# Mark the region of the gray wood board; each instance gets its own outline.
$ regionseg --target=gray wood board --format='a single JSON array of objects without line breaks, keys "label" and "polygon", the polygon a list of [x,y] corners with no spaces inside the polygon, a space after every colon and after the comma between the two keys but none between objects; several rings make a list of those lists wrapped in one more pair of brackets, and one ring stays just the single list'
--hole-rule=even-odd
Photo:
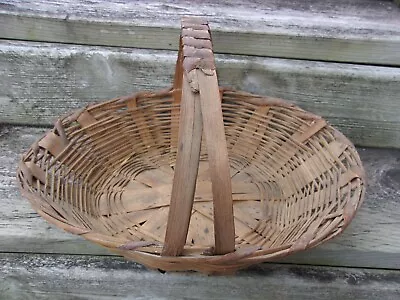
[{"label": "gray wood board", "polygon": [[[142,90],[156,90],[170,86],[177,52],[171,51],[134,49],[125,48],[121,49],[91,46],[77,46],[47,43],[37,43],[6,41],[0,41],[0,64],[2,68],[0,75],[0,122],[17,124],[46,125],[53,123],[56,118],[66,112],[95,101],[104,100]],[[400,103],[398,99],[400,92],[400,68],[359,65],[243,56],[225,55],[216,55],[220,85],[264,95],[283,98],[294,102],[303,108],[323,116],[340,129],[358,146],[400,147]]]},{"label": "gray wood board", "polygon": [[374,299],[397,300],[400,296],[400,271],[325,267],[290,265],[265,264],[240,272],[233,276],[206,276],[196,273],[170,273],[162,274],[157,271],[150,271],[132,262],[124,261],[116,257],[103,257],[55,255],[0,254],[0,299],[8,300],[25,299],[177,299],[322,299]]},{"label": "gray wood board", "polygon": [[[359,148],[359,152],[365,167],[369,181],[366,198],[355,218],[350,225],[342,235],[314,249],[290,256],[280,261],[284,262],[325,265],[400,269],[400,229],[399,225],[400,211],[400,150]],[[31,208],[27,200],[22,198],[16,185],[15,170],[20,155],[47,130],[40,128],[2,126],[0,132],[0,203],[2,208],[0,212],[0,252],[62,253],[67,254],[109,254],[106,250],[71,234],[66,233],[49,224],[38,216]]]},{"label": "gray wood board", "polygon": [[117,0],[111,1],[98,0],[89,2],[74,0],[62,1],[4,0],[0,6],[0,38],[80,44],[117,46],[158,49],[177,49],[177,40],[179,35],[180,17],[187,15],[202,16],[210,21],[212,29],[216,52],[225,53],[301,59],[389,65],[400,66],[400,11],[394,3],[387,1],[365,0],[347,1],[343,0],[315,1],[281,1],[277,0],[263,1],[238,0],[230,1],[186,1],[178,0],[165,2],[152,0],[140,1]]}]

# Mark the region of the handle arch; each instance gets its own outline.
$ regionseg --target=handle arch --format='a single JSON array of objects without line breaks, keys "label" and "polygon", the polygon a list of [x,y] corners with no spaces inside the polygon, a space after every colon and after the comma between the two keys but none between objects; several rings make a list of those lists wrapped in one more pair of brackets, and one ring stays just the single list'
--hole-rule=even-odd
[{"label": "handle arch", "polygon": [[235,250],[235,235],[232,194],[230,171],[219,89],[212,46],[210,30],[207,22],[197,18],[184,18],[182,22],[178,56],[174,81],[174,100],[181,103],[179,122],[178,147],[167,228],[162,256],[177,256],[182,254],[187,236],[193,204],[199,163],[202,134],[204,129],[212,186],[214,214],[215,249],[214,254],[219,255],[230,253]]}]

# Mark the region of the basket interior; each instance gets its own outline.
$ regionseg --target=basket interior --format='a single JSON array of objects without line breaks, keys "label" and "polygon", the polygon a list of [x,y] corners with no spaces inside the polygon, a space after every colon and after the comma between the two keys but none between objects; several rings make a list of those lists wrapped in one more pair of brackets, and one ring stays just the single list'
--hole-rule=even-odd
[{"label": "basket interior", "polygon": [[[32,161],[38,170],[31,180],[25,180],[23,172],[18,172],[22,188],[37,196],[34,205],[61,222],[120,240],[122,244],[131,241],[149,241],[148,246],[142,246],[141,251],[159,254],[164,241],[177,149],[177,141],[179,122],[179,105],[173,103],[172,91],[157,94],[151,93],[123,99],[116,99],[91,106],[62,120],[64,131],[68,144],[60,149],[46,148],[43,141],[33,146],[25,157],[25,161]],[[236,245],[255,245],[263,249],[271,249],[293,244],[308,232],[313,231],[313,239],[320,241],[330,238],[340,232],[345,224],[343,213],[348,203],[357,203],[361,197],[363,184],[358,172],[362,167],[357,153],[351,143],[323,120],[305,112],[294,106],[277,104],[259,105],[261,97],[225,90],[222,101],[223,114],[231,169],[235,219]],[[198,255],[214,245],[212,193],[208,169],[206,146],[202,147],[195,199],[185,250],[186,255]],[[43,139],[58,139],[60,134],[56,129]]]}]

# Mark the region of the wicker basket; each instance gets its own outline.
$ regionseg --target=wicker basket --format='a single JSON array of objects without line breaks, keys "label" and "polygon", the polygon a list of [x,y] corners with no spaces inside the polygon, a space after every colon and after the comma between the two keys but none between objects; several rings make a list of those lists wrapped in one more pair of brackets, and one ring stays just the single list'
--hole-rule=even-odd
[{"label": "wicker basket", "polygon": [[144,92],[89,106],[58,120],[54,128],[32,146],[19,163],[17,176],[24,196],[29,199],[36,211],[49,222],[147,266],[169,271],[194,270],[209,273],[225,273],[300,251],[317,245],[341,233],[352,219],[364,196],[364,173],[358,154],[350,141],[320,117],[281,100],[218,87],[208,23],[196,18],[187,18],[182,20],[182,32],[173,88],[159,92]]}]

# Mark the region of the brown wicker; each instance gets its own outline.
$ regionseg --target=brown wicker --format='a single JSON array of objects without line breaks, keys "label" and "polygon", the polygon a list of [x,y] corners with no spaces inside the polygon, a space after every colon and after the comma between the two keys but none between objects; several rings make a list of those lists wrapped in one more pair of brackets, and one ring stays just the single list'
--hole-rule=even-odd
[{"label": "brown wicker", "polygon": [[218,87],[208,24],[198,19],[188,18],[183,21],[174,85],[171,89],[158,92],[144,92],[88,106],[58,120],[54,128],[32,146],[20,162],[17,176],[24,196],[28,198],[37,212],[51,223],[149,267],[171,271],[194,270],[209,273],[225,273],[300,251],[315,246],[340,234],[350,222],[363,199],[365,188],[364,172],[357,152],[349,140],[320,117],[281,100]]}]

